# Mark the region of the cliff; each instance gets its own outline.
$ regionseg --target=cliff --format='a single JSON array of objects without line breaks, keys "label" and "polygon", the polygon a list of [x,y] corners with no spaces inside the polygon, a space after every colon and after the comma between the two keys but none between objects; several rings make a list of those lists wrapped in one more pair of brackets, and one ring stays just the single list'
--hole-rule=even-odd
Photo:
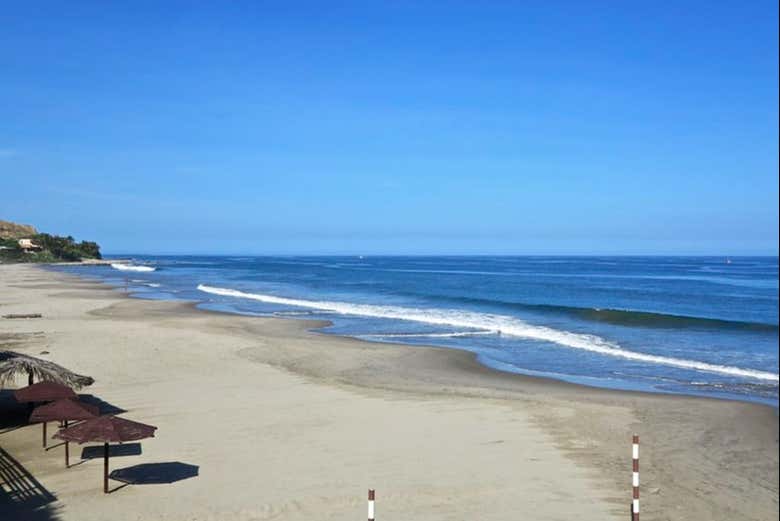
[{"label": "cliff", "polygon": [[16,223],[4,220],[0,220],[0,239],[13,239],[28,238],[38,233],[35,227],[29,225]]}]

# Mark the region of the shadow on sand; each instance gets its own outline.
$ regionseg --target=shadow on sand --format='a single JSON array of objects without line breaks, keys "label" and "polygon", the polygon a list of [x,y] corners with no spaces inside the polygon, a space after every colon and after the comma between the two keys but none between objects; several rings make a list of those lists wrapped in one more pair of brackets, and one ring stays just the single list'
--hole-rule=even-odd
[{"label": "shadow on sand", "polygon": [[57,519],[56,508],[51,504],[57,500],[55,496],[41,485],[20,463],[0,446],[0,512],[3,521],[19,520],[34,521],[48,521]]},{"label": "shadow on sand", "polygon": [[21,404],[17,402],[13,395],[13,390],[0,390],[0,434],[12,431],[28,424],[28,419],[30,411],[26,404]]},{"label": "shadow on sand", "polygon": [[117,415],[128,411],[105,401],[91,394],[79,394],[78,399],[83,403],[97,407],[99,411],[99,415]]},{"label": "shadow on sand", "polygon": [[109,474],[110,479],[133,485],[162,484],[168,484],[198,476],[199,472],[199,466],[178,462],[161,462],[159,463],[149,463],[141,464],[115,470]]},{"label": "shadow on sand", "polygon": [[[109,445],[109,458],[127,456],[136,456],[142,454],[142,447],[141,443],[127,443],[123,444],[119,444]],[[104,446],[102,445],[87,446],[82,449],[81,460],[100,459],[104,457]]]}]

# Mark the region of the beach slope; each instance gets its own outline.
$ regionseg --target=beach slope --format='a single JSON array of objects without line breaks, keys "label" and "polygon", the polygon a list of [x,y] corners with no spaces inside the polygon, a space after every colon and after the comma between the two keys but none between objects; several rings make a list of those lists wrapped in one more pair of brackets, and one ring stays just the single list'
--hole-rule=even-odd
[{"label": "beach slope", "polygon": [[778,432],[776,411],[768,407],[737,402],[607,391],[501,373],[482,367],[467,353],[442,349],[383,345],[309,332],[317,323],[237,316],[196,310],[190,303],[132,300],[105,286],[30,266],[0,265],[0,313],[42,313],[42,319],[0,320],[0,348],[43,357],[95,378],[96,383],[84,391],[125,412],[125,417],[158,426],[157,437],[130,445],[111,460],[112,470],[152,463],[171,483],[128,485],[112,480],[113,494],[101,493],[102,460],[88,447],[73,446],[73,468],[64,469],[62,446],[43,451],[39,426],[13,426],[15,407],[6,389],[1,396],[0,454],[4,467],[0,512],[1,519],[126,520],[134,519],[193,520],[327,520],[366,519],[366,489],[377,489],[377,519],[454,520],[626,520],[630,496],[630,442],[633,431],[642,435],[642,519],[676,519],[775,520],[778,510]]}]

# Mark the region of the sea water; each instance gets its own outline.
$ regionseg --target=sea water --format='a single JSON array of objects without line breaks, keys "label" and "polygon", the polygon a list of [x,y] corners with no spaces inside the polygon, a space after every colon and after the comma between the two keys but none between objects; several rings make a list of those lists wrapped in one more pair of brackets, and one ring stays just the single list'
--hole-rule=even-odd
[{"label": "sea water", "polygon": [[136,297],[197,300],[200,307],[236,313],[329,320],[332,324],[323,331],[378,342],[450,347],[474,352],[482,364],[504,371],[547,377],[600,387],[702,395],[758,401],[778,406],[778,257],[709,258],[705,257],[303,257],[135,256],[134,263],[111,266],[67,266],[58,269],[128,287]]}]

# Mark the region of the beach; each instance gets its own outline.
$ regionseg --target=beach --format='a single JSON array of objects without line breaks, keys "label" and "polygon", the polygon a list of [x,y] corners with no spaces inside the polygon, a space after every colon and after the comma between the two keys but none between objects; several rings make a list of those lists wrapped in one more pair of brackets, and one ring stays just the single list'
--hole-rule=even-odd
[{"label": "beach", "polygon": [[[105,495],[100,491],[102,462],[98,457],[65,470],[61,448],[42,450],[39,426],[0,430],[0,447],[30,473],[48,501],[33,512],[22,504],[0,503],[1,519],[196,519],[200,520],[303,519],[362,519],[366,514],[366,489],[376,489],[377,519],[459,520],[558,519],[626,519],[631,495],[631,434],[641,435],[642,519],[768,520],[778,515],[778,416],[775,408],[745,402],[606,390],[499,372],[480,365],[471,353],[449,349],[387,345],[317,333],[318,322],[243,316],[196,309],[192,303],[133,299],[108,286],[30,266],[0,265],[0,313],[42,313],[42,319],[0,320],[1,348],[46,358],[97,380],[84,391],[126,411],[123,416],[159,427],[155,437],[141,442],[141,454],[111,458],[112,469],[147,463],[178,462],[198,467],[198,475],[167,484],[126,486],[112,481],[115,492]],[[76,463],[82,447],[73,447]]]}]

